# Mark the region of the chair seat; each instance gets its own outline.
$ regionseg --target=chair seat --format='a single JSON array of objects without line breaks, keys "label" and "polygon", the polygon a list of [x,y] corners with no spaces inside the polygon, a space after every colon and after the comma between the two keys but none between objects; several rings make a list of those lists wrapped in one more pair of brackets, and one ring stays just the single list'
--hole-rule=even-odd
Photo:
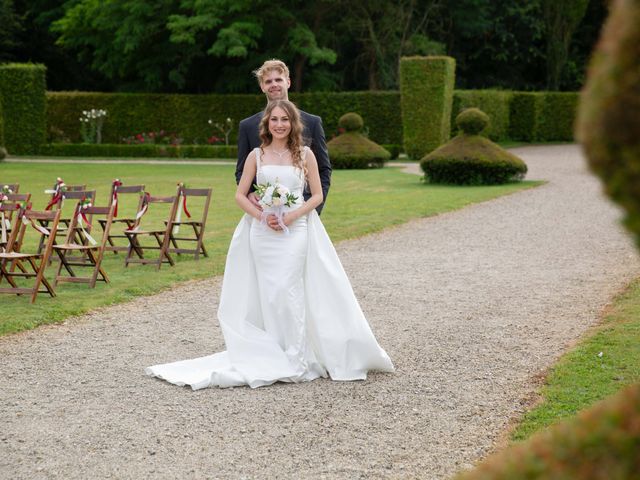
[{"label": "chair seat", "polygon": [[129,234],[139,234],[143,235],[154,234],[165,234],[165,230],[124,230],[124,233]]},{"label": "chair seat", "polygon": [[54,244],[53,249],[60,250],[84,250],[95,249],[99,246],[72,244],[64,244],[62,245],[55,245]]},{"label": "chair seat", "polygon": [[34,258],[38,258],[42,256],[42,254],[33,254],[14,252],[2,252],[4,253],[0,253],[0,258],[9,259],[19,259]]}]

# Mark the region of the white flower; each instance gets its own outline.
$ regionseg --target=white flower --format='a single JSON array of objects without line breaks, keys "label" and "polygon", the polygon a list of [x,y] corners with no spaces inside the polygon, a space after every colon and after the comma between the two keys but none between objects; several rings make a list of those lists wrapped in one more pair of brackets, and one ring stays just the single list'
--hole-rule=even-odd
[{"label": "white flower", "polygon": [[209,126],[210,125],[214,123],[213,122],[210,118],[208,121]]}]

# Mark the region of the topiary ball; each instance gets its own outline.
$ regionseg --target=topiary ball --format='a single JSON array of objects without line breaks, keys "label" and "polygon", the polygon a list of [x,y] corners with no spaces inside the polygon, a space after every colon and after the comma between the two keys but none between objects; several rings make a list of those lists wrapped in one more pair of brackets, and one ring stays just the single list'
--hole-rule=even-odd
[{"label": "topiary ball", "polygon": [[490,124],[490,117],[478,108],[466,108],[455,119],[456,126],[464,133],[468,135],[475,135],[479,134]]},{"label": "topiary ball", "polygon": [[353,112],[349,112],[340,117],[339,122],[339,127],[343,128],[347,132],[358,132],[362,130],[364,123],[362,117],[358,114]]}]

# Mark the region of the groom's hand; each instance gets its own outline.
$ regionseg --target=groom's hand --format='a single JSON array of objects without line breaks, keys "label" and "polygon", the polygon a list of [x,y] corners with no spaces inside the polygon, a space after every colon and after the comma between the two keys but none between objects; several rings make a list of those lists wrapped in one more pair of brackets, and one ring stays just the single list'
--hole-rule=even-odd
[{"label": "groom's hand", "polygon": [[251,203],[261,211],[263,210],[263,209],[259,202],[259,197],[256,192],[252,192],[248,194],[248,198]]}]

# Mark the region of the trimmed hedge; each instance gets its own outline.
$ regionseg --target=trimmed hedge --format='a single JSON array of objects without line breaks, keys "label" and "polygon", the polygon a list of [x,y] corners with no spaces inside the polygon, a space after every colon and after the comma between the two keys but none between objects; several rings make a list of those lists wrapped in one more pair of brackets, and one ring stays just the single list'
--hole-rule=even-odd
[{"label": "trimmed hedge", "polygon": [[530,439],[493,455],[472,470],[456,476],[456,480],[507,480],[552,479],[637,479],[640,469],[640,385],[636,384],[580,413],[577,418],[559,424],[535,435]]},{"label": "trimmed hedge", "polygon": [[37,153],[40,146],[46,142],[46,82],[45,78],[46,66],[38,64],[22,64],[11,63],[0,65],[0,98],[4,120],[4,143],[10,154],[32,154]]},{"label": "trimmed hedge", "polygon": [[[182,137],[184,143],[204,144],[211,135],[222,137],[222,133],[217,131],[208,124],[209,119],[223,124],[227,117],[233,119],[234,127],[230,136],[230,144],[235,145],[237,141],[237,126],[239,121],[263,109],[265,105],[265,95],[207,95],[102,93],[80,92],[51,92],[47,94],[48,108],[48,132],[56,132],[56,137],[68,137],[72,142],[81,143],[79,118],[83,110],[98,108],[108,111],[103,128],[103,143],[121,143],[122,139],[139,133],[157,131],[175,132]],[[399,105],[399,92],[347,92],[343,93],[320,93],[290,94],[291,100],[302,109],[322,117],[325,133],[329,140],[338,133],[338,120],[345,111],[356,111],[363,117],[371,138],[387,143],[401,143],[402,133]]]},{"label": "trimmed hedge", "polygon": [[538,141],[574,141],[573,126],[576,113],[579,94],[575,92],[512,92],[510,115],[509,138],[513,140],[519,140],[531,142]]},{"label": "trimmed hedge", "polygon": [[222,158],[235,159],[237,155],[237,146],[233,145],[228,146],[222,145],[185,145],[177,146],[157,144],[138,145],[116,144],[48,144],[41,147],[40,154],[51,156],[90,157],[131,157],[135,158],[146,157],[189,158]]},{"label": "trimmed hedge", "polygon": [[103,143],[117,144],[123,142],[123,138],[145,132],[164,131],[173,132],[181,136],[185,144],[206,144],[207,139],[213,135],[221,138],[223,133],[215,131],[208,123],[209,119],[223,123],[228,117],[234,120],[235,126],[230,142],[236,143],[237,125],[240,119],[251,115],[263,108],[265,103],[263,95],[194,95],[160,94],[97,93],[89,92],[49,92],[47,96],[48,102],[48,130],[59,129],[58,135],[68,137],[73,143],[81,143],[79,117],[83,110],[102,109],[108,111],[102,130]]},{"label": "trimmed hedge", "polygon": [[572,92],[544,92],[538,117],[536,135],[537,140],[552,141],[574,141],[574,126],[579,98],[579,94]]},{"label": "trimmed hedge", "polygon": [[339,118],[346,112],[357,112],[363,119],[365,128],[369,138],[377,143],[392,143],[401,144],[403,133],[399,91],[363,91],[359,92],[314,92],[298,94],[290,93],[290,98],[299,108],[322,118],[325,134],[328,141],[338,135]]},{"label": "trimmed hedge", "polygon": [[478,108],[487,114],[490,119],[490,124],[488,130],[482,134],[494,141],[503,141],[509,139],[510,109],[510,105],[513,93],[508,91],[488,90],[458,90],[454,91],[452,108],[451,125],[453,134],[457,133],[455,123],[456,117],[462,110],[473,107]]},{"label": "trimmed hedge", "polygon": [[0,147],[4,147],[4,121],[2,103],[2,96],[0,93]]},{"label": "trimmed hedge", "polygon": [[429,57],[403,57],[400,61],[400,79],[402,119],[405,151],[410,158],[420,158],[444,143],[449,139],[451,130],[451,113],[454,83],[455,79],[455,61],[452,57],[438,56]]}]

